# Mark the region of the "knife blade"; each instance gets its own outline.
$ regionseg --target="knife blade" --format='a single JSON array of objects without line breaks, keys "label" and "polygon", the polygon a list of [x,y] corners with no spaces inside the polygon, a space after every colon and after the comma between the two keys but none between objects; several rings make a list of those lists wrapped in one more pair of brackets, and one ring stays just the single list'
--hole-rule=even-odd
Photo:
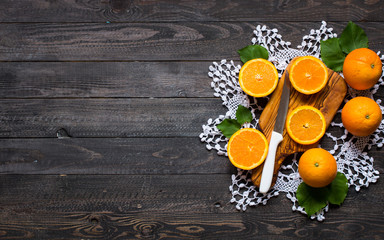
[{"label": "knife blade", "polygon": [[259,190],[262,193],[267,193],[270,187],[272,182],[276,153],[277,148],[280,143],[283,139],[283,133],[285,125],[286,116],[288,111],[290,93],[289,80],[289,74],[286,69],[284,79],[280,79],[284,81],[284,82],[278,110],[276,120],[269,144],[269,148],[268,153],[266,159],[264,163]]}]

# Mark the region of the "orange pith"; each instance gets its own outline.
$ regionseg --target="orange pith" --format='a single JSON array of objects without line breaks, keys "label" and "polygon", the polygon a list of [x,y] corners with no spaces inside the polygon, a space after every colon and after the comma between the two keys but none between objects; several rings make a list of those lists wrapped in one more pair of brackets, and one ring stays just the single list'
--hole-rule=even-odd
[{"label": "orange pith", "polygon": [[259,58],[257,59],[253,59],[245,63],[242,67],[239,73],[239,83],[244,92],[251,96],[256,97],[263,97],[268,95],[273,92],[277,85],[278,81],[278,73],[276,68],[270,61],[263,59]]},{"label": "orange pith", "polygon": [[232,164],[237,167],[246,170],[250,170],[260,165],[265,159],[267,155],[268,149],[268,143],[266,137],[259,131],[255,129],[249,128],[243,128],[238,131],[232,135],[229,141],[227,146],[227,150],[228,156]]},{"label": "orange pith", "polygon": [[367,48],[360,48],[354,50],[348,54],[344,61],[343,68],[343,74],[346,82],[353,88],[359,90],[365,90],[370,88],[374,86],[378,81],[381,76],[382,72],[382,63],[380,57],[373,51]]},{"label": "orange pith", "polygon": [[324,116],[319,110],[311,106],[302,106],[295,109],[287,116],[286,127],[288,133],[291,138],[296,142],[300,144],[307,145],[315,143],[320,140],[323,136],[325,132],[326,128],[326,124]]},{"label": "orange pith", "polygon": [[346,103],[343,108],[341,114],[342,122],[345,128],[352,134],[356,136],[363,137],[367,136],[373,133],[379,126],[382,120],[382,113],[379,105],[373,100],[367,97],[355,97]]},{"label": "orange pith", "polygon": [[309,95],[309,94],[313,94],[318,92],[325,87],[328,80],[328,70],[325,64],[319,59],[315,57],[311,56],[303,56],[305,57],[300,57],[294,60],[291,67],[289,71],[289,78],[292,85],[298,92]]},{"label": "orange pith", "polygon": [[300,175],[304,182],[309,186],[317,188],[324,187],[330,184],[335,178],[337,174],[337,164],[335,158],[327,151],[323,149],[319,148],[313,148],[304,152],[304,153],[299,160],[298,169]]}]

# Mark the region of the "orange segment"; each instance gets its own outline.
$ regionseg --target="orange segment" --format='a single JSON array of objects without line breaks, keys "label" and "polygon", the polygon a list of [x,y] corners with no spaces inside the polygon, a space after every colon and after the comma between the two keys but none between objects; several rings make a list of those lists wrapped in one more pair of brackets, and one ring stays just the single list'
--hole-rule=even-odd
[{"label": "orange segment", "polygon": [[253,59],[245,63],[242,67],[239,73],[239,83],[244,92],[251,96],[256,97],[263,97],[268,95],[273,92],[277,85],[278,81],[278,73],[276,68],[270,61],[263,59],[259,58],[257,59]]},{"label": "orange segment", "polygon": [[300,57],[294,60],[290,69],[289,74],[290,81],[293,87],[299,92],[307,95],[316,93],[323,89],[327,83],[328,79],[328,70],[325,64],[319,59],[315,57],[311,56],[303,56],[305,57]]},{"label": "orange segment", "polygon": [[297,108],[290,113],[287,118],[286,124],[286,128],[289,135],[294,141],[300,144],[307,145],[315,143],[321,139],[325,133],[326,129],[326,124],[324,116],[319,110],[311,106],[302,106]]},{"label": "orange segment", "polygon": [[260,165],[265,159],[267,155],[268,151],[268,143],[266,137],[259,131],[255,129],[251,128],[243,128],[238,131],[232,135],[229,141],[227,146],[227,150],[228,156],[232,164],[238,168],[246,170],[250,170]]}]

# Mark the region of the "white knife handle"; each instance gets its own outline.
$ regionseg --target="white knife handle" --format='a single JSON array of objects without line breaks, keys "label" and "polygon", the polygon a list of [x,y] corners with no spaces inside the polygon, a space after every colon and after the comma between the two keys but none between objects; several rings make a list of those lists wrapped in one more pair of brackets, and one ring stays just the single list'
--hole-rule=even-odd
[{"label": "white knife handle", "polygon": [[269,148],[267,157],[264,163],[259,190],[262,193],[267,193],[271,185],[274,169],[275,159],[276,155],[276,151],[279,144],[283,139],[283,138],[282,134],[272,131],[271,139],[269,144]]}]

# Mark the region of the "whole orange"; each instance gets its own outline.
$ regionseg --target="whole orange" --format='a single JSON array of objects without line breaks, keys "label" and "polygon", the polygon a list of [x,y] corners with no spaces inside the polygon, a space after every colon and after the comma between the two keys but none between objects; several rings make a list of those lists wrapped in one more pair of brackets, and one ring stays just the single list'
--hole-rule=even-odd
[{"label": "whole orange", "polygon": [[367,48],[360,48],[354,50],[347,55],[344,61],[343,68],[343,74],[346,82],[353,88],[359,90],[365,90],[370,88],[374,86],[378,81],[382,73],[382,64],[381,60],[377,54],[373,51]]},{"label": "whole orange", "polygon": [[298,169],[300,175],[304,182],[308,185],[312,187],[317,188],[324,187],[330,184],[335,178],[337,174],[337,164],[335,158],[327,151],[321,148],[313,148],[304,152],[304,153],[299,160]]},{"label": "whole orange", "polygon": [[380,124],[382,120],[382,113],[379,105],[373,100],[367,97],[355,97],[346,103],[343,108],[341,114],[342,122],[345,128],[352,134],[356,136],[362,137],[367,136],[373,133],[377,129]]}]

